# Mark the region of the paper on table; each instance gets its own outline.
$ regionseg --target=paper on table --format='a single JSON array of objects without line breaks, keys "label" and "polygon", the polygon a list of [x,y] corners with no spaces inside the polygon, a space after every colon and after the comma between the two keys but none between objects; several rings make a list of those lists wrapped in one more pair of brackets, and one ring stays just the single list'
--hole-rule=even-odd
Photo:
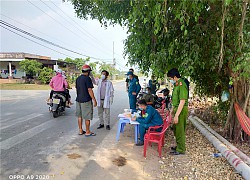
[{"label": "paper on table", "polygon": [[119,114],[118,117],[121,118],[125,118],[125,115],[123,114]]}]

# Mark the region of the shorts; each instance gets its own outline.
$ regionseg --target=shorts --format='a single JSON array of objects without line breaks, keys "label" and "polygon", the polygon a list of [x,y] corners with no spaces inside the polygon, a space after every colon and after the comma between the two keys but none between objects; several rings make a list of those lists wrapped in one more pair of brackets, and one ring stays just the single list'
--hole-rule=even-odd
[{"label": "shorts", "polygon": [[83,103],[76,102],[76,116],[79,117],[80,117],[85,120],[92,120],[93,118],[93,105],[92,101],[87,101],[89,102]]}]

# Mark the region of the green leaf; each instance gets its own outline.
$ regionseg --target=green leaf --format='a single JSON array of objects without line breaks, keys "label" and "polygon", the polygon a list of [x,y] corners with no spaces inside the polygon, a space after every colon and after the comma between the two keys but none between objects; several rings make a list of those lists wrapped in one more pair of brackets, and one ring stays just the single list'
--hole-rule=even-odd
[{"label": "green leaf", "polygon": [[188,32],[186,29],[184,32],[184,36],[186,36]]}]

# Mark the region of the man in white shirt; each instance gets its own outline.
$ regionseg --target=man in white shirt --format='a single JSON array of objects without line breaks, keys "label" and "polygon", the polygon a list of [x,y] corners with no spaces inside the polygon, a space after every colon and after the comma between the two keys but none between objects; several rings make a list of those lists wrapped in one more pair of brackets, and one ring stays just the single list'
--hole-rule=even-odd
[{"label": "man in white shirt", "polygon": [[110,105],[113,103],[114,91],[113,85],[111,81],[107,79],[109,75],[109,72],[105,70],[103,70],[101,74],[101,78],[98,82],[97,97],[98,114],[100,122],[100,123],[97,129],[99,129],[104,128],[104,124],[106,125],[106,129],[109,130],[110,130]]}]

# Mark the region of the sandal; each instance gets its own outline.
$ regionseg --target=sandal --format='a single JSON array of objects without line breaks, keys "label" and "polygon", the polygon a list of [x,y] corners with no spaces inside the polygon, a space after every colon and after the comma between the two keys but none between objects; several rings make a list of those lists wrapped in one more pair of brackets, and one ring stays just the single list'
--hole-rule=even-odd
[{"label": "sandal", "polygon": [[83,129],[81,134],[80,132],[78,135],[84,135],[86,133]]},{"label": "sandal", "polygon": [[96,136],[96,134],[94,133],[90,133],[92,134],[88,134],[86,135],[85,133],[85,137]]}]

